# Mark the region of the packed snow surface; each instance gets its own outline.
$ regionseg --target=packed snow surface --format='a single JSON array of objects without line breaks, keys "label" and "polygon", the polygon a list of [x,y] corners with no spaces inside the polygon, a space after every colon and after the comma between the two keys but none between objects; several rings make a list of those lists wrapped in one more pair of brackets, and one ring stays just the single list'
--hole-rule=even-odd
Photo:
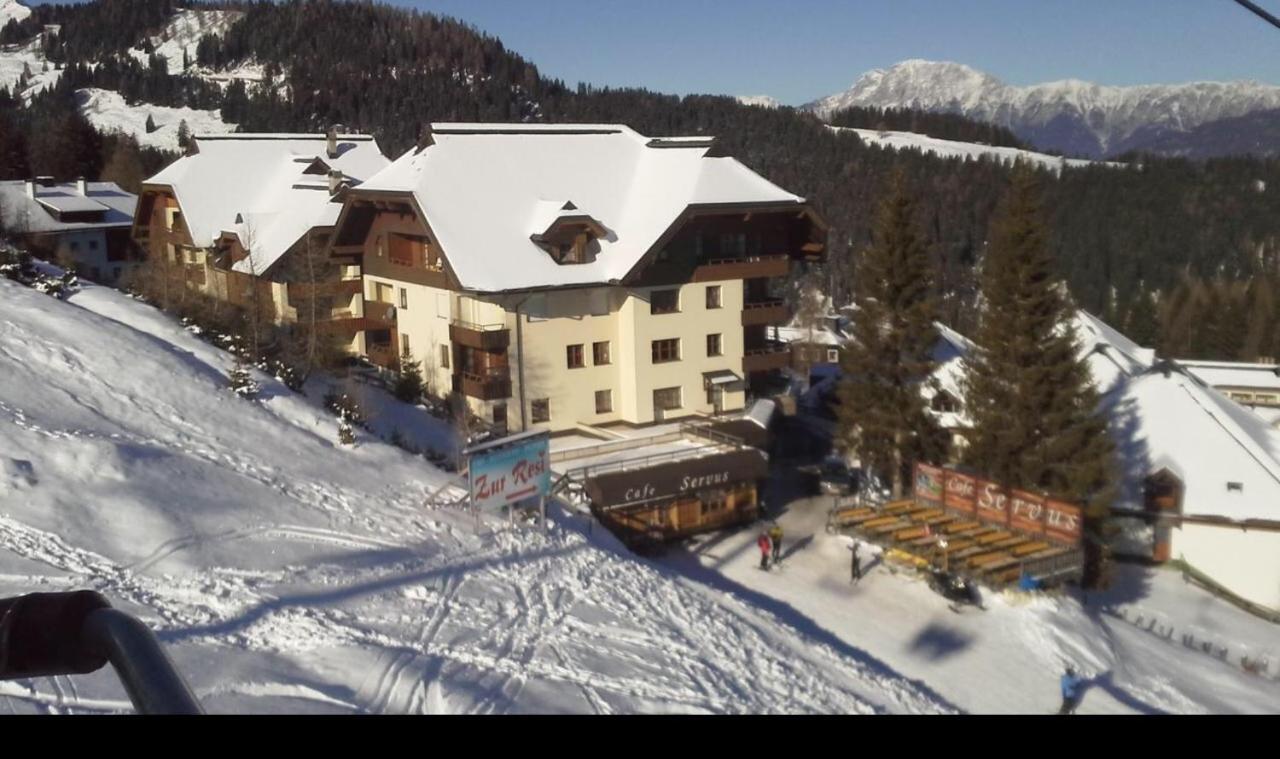
[{"label": "packed snow surface", "polygon": [[[169,107],[142,103],[131,106],[117,91],[88,88],[77,90],[76,97],[80,112],[101,132],[118,132],[135,136],[141,145],[176,152],[181,150],[178,141],[178,131],[182,122],[186,122],[189,134],[222,134],[235,132],[236,125],[223,121],[218,110],[200,110],[183,107]],[[157,130],[147,133],[146,126],[148,116],[153,120]]]},{"label": "packed snow surface", "polygon": [[[41,36],[37,35],[29,42],[12,46],[0,47],[0,87],[4,87],[28,101],[36,94],[54,86],[63,72],[45,59],[41,45]],[[29,74],[25,87],[17,87],[24,73]]]},{"label": "packed snow surface", "polygon": [[[0,594],[92,588],[151,624],[209,712],[947,712],[953,704],[859,647],[838,641],[795,616],[634,557],[579,517],[557,516],[550,530],[475,522],[473,517],[425,506],[426,494],[448,483],[447,476],[419,459],[363,435],[355,448],[338,447],[336,419],[264,375],[258,400],[242,400],[226,387],[231,360],[150,307],[108,289],[88,286],[65,303],[0,279],[0,564]],[[129,712],[123,690],[109,670],[89,676],[0,683],[0,708],[21,712]]]}]

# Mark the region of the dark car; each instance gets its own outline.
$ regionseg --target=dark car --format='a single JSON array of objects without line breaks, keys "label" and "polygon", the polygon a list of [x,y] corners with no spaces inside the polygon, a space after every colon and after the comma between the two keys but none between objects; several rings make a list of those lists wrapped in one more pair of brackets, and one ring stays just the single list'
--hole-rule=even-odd
[{"label": "dark car", "polygon": [[819,493],[830,495],[848,495],[857,491],[858,481],[857,475],[844,462],[837,459],[828,459],[821,467],[819,474]]}]

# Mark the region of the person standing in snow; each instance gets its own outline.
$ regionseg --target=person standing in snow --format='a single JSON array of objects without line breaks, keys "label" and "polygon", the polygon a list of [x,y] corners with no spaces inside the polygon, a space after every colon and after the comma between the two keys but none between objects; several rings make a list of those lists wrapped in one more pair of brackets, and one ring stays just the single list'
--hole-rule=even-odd
[{"label": "person standing in snow", "polygon": [[772,563],[778,566],[780,559],[780,549],[783,536],[783,530],[780,525],[775,522],[770,530],[768,534],[771,542],[772,550]]},{"label": "person standing in snow", "polygon": [[768,571],[769,567],[769,560],[772,546],[770,539],[767,533],[761,532],[758,538],[757,543],[761,553],[761,560],[760,569]]},{"label": "person standing in snow", "polygon": [[859,546],[856,540],[852,545],[851,570],[851,583],[857,583],[860,579],[861,575],[860,560],[858,552]]},{"label": "person standing in snow", "polygon": [[1060,684],[1063,701],[1059,714],[1073,714],[1080,702],[1080,687],[1082,682],[1072,667],[1068,666],[1060,680]]}]

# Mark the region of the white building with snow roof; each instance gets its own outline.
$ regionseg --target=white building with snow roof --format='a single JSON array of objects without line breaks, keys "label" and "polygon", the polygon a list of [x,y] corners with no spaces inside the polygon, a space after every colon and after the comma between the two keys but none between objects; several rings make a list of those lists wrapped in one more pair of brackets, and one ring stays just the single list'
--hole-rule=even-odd
[{"label": "white building with snow roof", "polygon": [[583,425],[640,424],[743,409],[751,382],[788,362],[787,347],[771,339],[766,327],[786,322],[788,310],[769,282],[787,275],[793,261],[822,255],[826,229],[803,199],[770,183],[731,157],[710,157],[711,138],[649,138],[621,125],[435,124],[421,144],[348,193],[331,252],[360,263],[365,282],[360,348],[372,361],[391,368],[405,352],[421,361],[432,394],[461,393],[475,414],[501,428],[564,431]]},{"label": "white building with snow roof", "polygon": [[92,182],[84,180],[59,184],[47,176],[30,180],[0,182],[0,228],[19,240],[35,254],[73,268],[82,276],[102,284],[115,284],[131,271],[138,261],[128,238],[138,197],[109,182]]},{"label": "white building with snow roof", "polygon": [[[173,264],[190,285],[209,295],[245,305],[255,285],[270,297],[277,320],[297,319],[296,304],[304,290],[296,262],[308,249],[320,257],[328,247],[330,234],[342,207],[342,195],[390,164],[371,135],[341,134],[335,129],[324,135],[236,133],[194,136],[187,154],[144,182],[132,235],[152,256]],[[349,341],[358,329],[360,267],[330,265],[318,277],[324,285],[304,292],[318,294],[335,329],[344,328]]]}]

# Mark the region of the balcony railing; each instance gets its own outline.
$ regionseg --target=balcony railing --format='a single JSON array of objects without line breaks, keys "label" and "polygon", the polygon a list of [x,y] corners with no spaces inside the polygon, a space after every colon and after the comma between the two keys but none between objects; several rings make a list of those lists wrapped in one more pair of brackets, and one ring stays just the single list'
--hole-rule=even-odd
[{"label": "balcony railing", "polygon": [[476,349],[490,351],[499,351],[504,350],[510,345],[510,333],[505,324],[493,324],[481,325],[459,320],[453,320],[450,324],[450,340],[457,344]]},{"label": "balcony railing", "polygon": [[693,282],[707,281],[785,277],[789,272],[790,262],[788,255],[764,255],[713,259],[700,263],[693,273]]},{"label": "balcony railing", "polygon": [[750,348],[744,351],[743,366],[743,371],[747,373],[765,371],[784,368],[790,363],[790,348],[785,344],[778,343],[756,348]]},{"label": "balcony railing", "polygon": [[784,301],[780,299],[773,299],[744,303],[742,314],[742,326],[777,324],[783,324],[789,320],[790,316],[789,310]]},{"label": "balcony railing", "polygon": [[466,371],[455,373],[452,378],[454,391],[479,400],[499,400],[509,398],[511,394],[511,382],[509,374],[500,370],[496,370],[487,374],[474,374]]},{"label": "balcony railing", "polygon": [[370,362],[378,366],[390,369],[397,370],[399,367],[398,355],[393,346],[389,344],[384,345],[374,344],[366,345],[366,354]]},{"label": "balcony railing", "polygon": [[364,309],[366,329],[388,329],[395,328],[397,323],[397,311],[394,304],[365,298],[364,303]]}]

